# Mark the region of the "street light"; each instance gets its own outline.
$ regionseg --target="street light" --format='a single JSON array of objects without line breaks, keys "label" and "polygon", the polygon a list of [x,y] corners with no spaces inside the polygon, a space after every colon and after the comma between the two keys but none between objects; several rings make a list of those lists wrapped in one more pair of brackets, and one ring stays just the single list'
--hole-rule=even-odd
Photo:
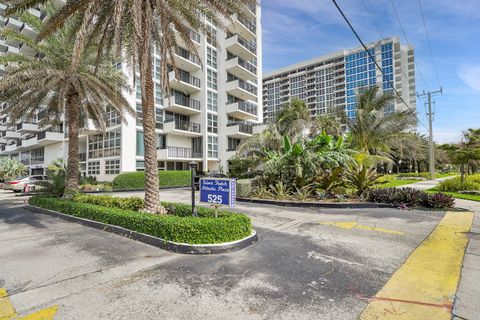
[{"label": "street light", "polygon": [[195,171],[197,167],[197,163],[193,161],[192,160],[189,164],[189,166],[191,170],[191,187],[192,205],[192,216],[196,216],[195,203],[195,187],[194,183]]}]

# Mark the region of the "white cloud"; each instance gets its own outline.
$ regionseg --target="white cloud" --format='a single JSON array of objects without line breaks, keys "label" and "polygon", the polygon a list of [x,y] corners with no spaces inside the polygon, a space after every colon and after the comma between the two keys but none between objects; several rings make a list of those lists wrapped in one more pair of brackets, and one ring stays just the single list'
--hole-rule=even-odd
[{"label": "white cloud", "polygon": [[467,85],[472,88],[478,91],[480,91],[480,64],[472,65],[464,65],[466,64],[462,65],[458,68],[457,73],[462,81]]},{"label": "white cloud", "polygon": [[435,142],[440,143],[438,144],[451,143],[455,143],[460,141],[462,134],[461,130],[436,130],[434,129],[433,137],[434,137]]}]

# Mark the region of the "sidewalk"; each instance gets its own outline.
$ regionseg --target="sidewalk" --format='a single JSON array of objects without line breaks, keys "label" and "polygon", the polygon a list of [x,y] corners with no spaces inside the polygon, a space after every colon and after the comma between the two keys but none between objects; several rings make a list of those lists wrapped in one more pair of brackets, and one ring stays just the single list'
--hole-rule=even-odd
[{"label": "sidewalk", "polygon": [[[465,200],[456,198],[455,203],[457,207],[471,210],[474,214],[474,220],[469,235],[469,244],[466,250],[463,265],[459,286],[456,294],[453,312],[453,320],[480,320],[480,231],[480,202]],[[421,190],[426,190],[435,187],[441,181],[446,178],[426,181],[424,181],[412,184],[407,186]]]}]

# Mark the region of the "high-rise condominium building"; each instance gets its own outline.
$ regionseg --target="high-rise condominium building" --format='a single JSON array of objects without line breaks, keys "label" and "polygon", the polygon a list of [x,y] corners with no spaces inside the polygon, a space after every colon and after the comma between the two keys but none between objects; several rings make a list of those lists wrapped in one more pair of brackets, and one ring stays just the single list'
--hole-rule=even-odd
[{"label": "high-rise condominium building", "polygon": [[387,108],[386,113],[410,108],[415,111],[416,105],[414,49],[409,46],[401,45],[398,37],[390,37],[367,45],[368,50],[382,69],[385,76],[383,76],[371,57],[363,47],[345,50],[279,69],[264,75],[263,84],[264,122],[274,121],[280,109],[292,98],[298,98],[305,101],[313,116],[336,112],[340,110],[345,110],[347,116],[351,118],[355,117],[357,93],[362,88],[377,86],[384,92],[394,93],[391,84],[406,103],[398,99]]},{"label": "high-rise condominium building", "polygon": [[[225,21],[225,28],[206,21],[211,37],[191,31],[191,38],[197,47],[200,58],[190,52],[179,36],[178,43],[180,47],[174,57],[178,72],[170,71],[168,79],[172,91],[167,94],[160,91],[160,56],[155,52],[154,71],[159,169],[164,170],[188,170],[188,163],[195,160],[201,170],[212,171],[227,170],[228,161],[242,140],[251,136],[254,130],[254,124],[261,122],[262,113],[261,78],[262,72],[260,6],[244,8],[242,15],[236,14]],[[136,84],[132,94],[126,94],[132,106],[136,111],[136,117],[128,116],[125,123],[120,123],[118,115],[111,110],[106,110],[108,129],[101,133],[89,123],[81,132],[80,142],[81,170],[84,175],[96,177],[101,180],[110,180],[121,172],[144,170],[144,156],[141,95],[138,79],[131,79],[132,87]],[[29,121],[25,119],[11,124],[7,113],[0,111],[0,154],[16,159],[27,165],[31,174],[40,174],[55,158],[67,156],[65,126],[39,128],[36,122],[43,118],[42,106],[38,106],[39,110],[37,118]],[[0,2],[0,29],[9,28],[33,36],[34,31],[14,17],[4,18],[6,6]],[[0,39],[0,55],[13,51],[28,54],[35,54],[31,49],[19,43],[13,43]],[[44,19],[42,11],[34,9],[30,12]],[[124,70],[127,75],[132,73],[125,64]]]}]

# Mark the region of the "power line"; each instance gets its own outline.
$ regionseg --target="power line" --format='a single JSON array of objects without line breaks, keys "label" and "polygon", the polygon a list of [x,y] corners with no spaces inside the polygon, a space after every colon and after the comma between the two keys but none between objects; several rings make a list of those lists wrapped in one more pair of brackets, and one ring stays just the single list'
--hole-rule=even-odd
[{"label": "power line", "polygon": [[[410,43],[407,36],[404,28],[397,10],[393,0],[390,0],[390,2],[394,11],[396,18],[400,26],[404,37],[406,41],[408,46],[411,47]],[[428,86],[422,73],[421,70],[415,60],[414,63],[419,74],[426,89],[428,90]],[[406,79],[407,78],[408,80],[408,78],[405,74],[403,69],[402,68],[402,72]]]},{"label": "power line", "polygon": [[427,39],[429,51],[431,56],[434,67],[434,71],[436,76],[436,80],[437,80],[439,86],[441,86],[441,82],[438,73],[435,60],[434,57],[430,39],[426,22],[423,9],[421,2],[421,0],[418,0],[419,5],[422,18],[424,26],[425,32]]},{"label": "power line", "polygon": [[[391,81],[390,80],[385,74],[383,70],[371,53],[350,22],[342,10],[337,3],[336,0],[332,0],[332,1],[346,22],[366,52],[382,74],[384,79],[388,82],[389,86],[393,89],[396,95],[410,111],[416,114],[416,111],[412,110],[412,109],[405,101],[398,92]],[[425,124],[423,124],[421,120],[417,117],[418,121],[426,128],[427,128]]]},{"label": "power line", "polygon": [[382,39],[386,38],[385,37],[379,26],[375,17],[372,12],[373,12],[372,6],[371,6],[369,1],[367,0],[363,0],[364,5],[367,10],[367,11],[371,13],[372,19],[376,28]]}]

